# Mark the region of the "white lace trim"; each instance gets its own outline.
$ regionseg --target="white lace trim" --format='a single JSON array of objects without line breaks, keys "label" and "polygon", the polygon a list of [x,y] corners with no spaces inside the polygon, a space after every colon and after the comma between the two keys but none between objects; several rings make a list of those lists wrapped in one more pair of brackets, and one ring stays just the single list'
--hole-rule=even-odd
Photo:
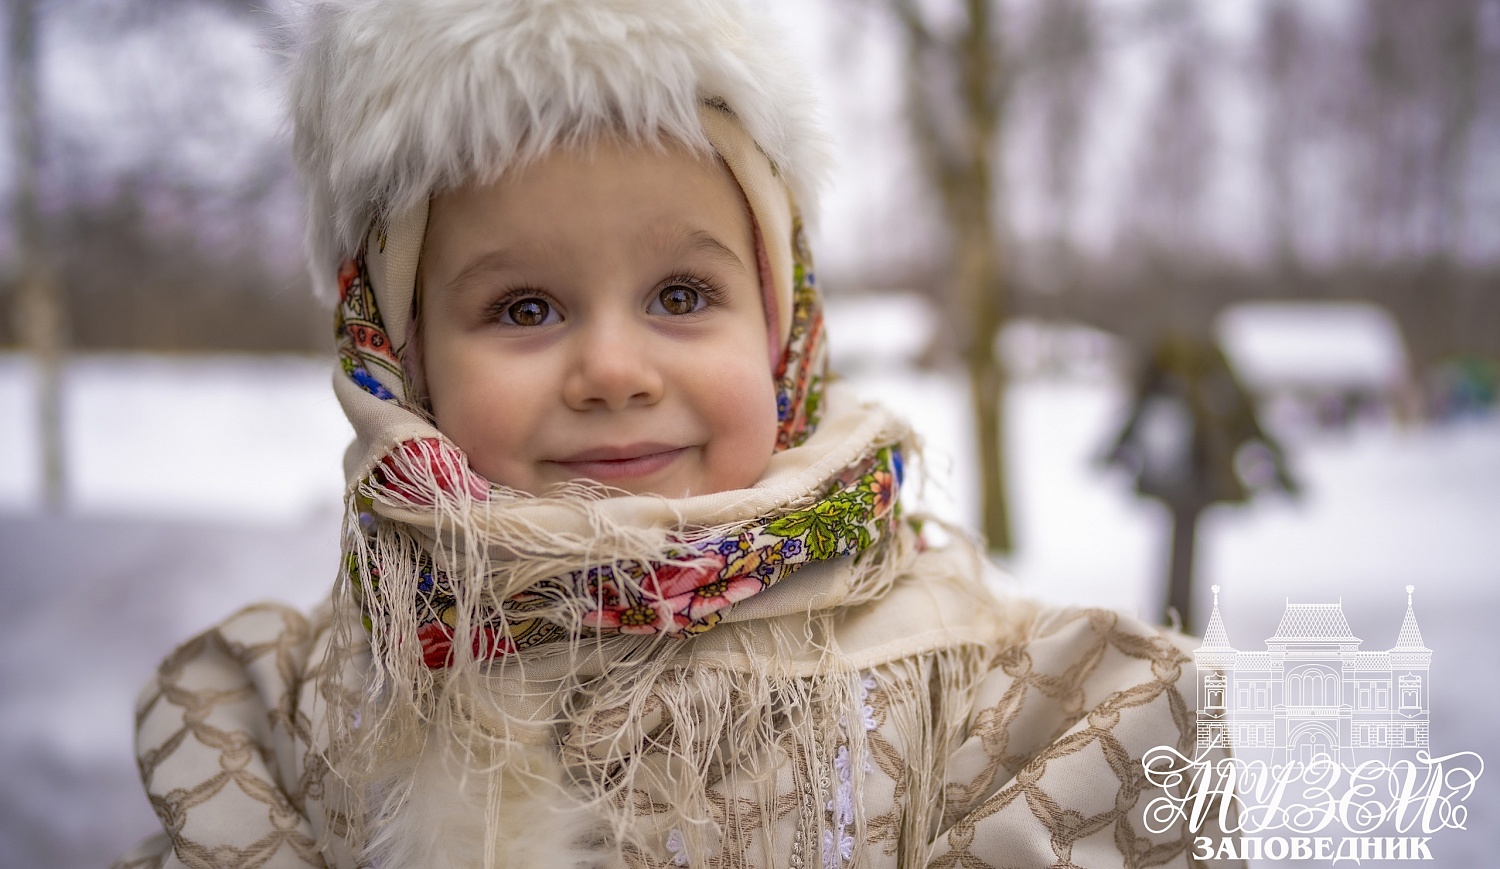
[{"label": "white lace trim", "polygon": [[[822,861],[824,869],[837,869],[851,860],[856,842],[850,832],[855,820],[855,812],[850,753],[847,744],[839,747],[834,760],[834,767],[838,777],[838,785],[834,798],[826,805],[833,827],[825,831],[822,846]],[[860,703],[861,723],[865,731],[873,731],[877,727],[872,706],[867,701],[870,693],[876,686],[873,676],[866,675],[860,682]],[[861,763],[864,771],[869,772],[871,768],[869,750],[862,750]],[[839,726],[847,731],[846,723],[842,719]]]}]

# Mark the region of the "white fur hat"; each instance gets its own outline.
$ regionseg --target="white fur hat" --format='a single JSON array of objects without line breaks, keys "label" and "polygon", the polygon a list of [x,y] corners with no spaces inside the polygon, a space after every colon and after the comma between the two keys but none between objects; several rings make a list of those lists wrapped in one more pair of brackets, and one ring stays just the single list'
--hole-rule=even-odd
[{"label": "white fur hat", "polygon": [[828,151],[801,68],[785,49],[786,41],[764,16],[751,15],[738,0],[310,0],[291,72],[294,149],[309,195],[309,251],[315,286],[330,297],[339,265],[355,253],[375,217],[396,216],[424,206],[430,195],[463,183],[492,181],[509,167],[561,146],[582,144],[607,133],[642,142],[672,141],[712,154],[701,111],[705,102],[726,106],[767,160],[802,214],[811,216],[828,163]]}]

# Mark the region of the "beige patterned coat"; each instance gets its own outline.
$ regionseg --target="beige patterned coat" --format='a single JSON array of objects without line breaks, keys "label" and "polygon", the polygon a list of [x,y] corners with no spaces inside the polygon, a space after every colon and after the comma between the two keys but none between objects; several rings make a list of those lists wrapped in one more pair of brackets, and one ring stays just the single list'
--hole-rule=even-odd
[{"label": "beige patterned coat", "polygon": [[[1147,833],[1141,815],[1153,792],[1139,765],[1144,752],[1163,743],[1187,752],[1193,743],[1193,668],[1178,641],[1125,615],[1109,611],[1047,609],[1016,600],[1004,605],[1010,621],[979,618],[972,571],[955,552],[927,552],[884,599],[841,613],[836,643],[865,672],[862,749],[862,774],[855,822],[844,825],[830,803],[821,832],[805,828],[807,795],[797,783],[808,775],[848,775],[847,767],[817,772],[785,764],[769,790],[718,795],[723,850],[704,861],[693,861],[676,831],[665,832],[660,853],[627,855],[631,865],[1034,867],[1192,866],[1192,833],[1178,826],[1162,834]],[[139,766],[145,788],[165,829],[123,858],[116,867],[351,867],[363,865],[351,852],[329,793],[339,786],[319,745],[315,690],[329,634],[326,614],[308,618],[283,606],[263,605],[244,610],[176,650],[143,692],[137,713]],[[498,866],[555,866],[536,818],[515,807],[515,842],[493,859]],[[721,629],[697,638],[696,666],[728,666],[755,643]],[[980,676],[954,688],[923,653],[939,648],[977,650]],[[912,715],[943,716],[947,726],[925,731],[927,745],[905,745]],[[758,625],[799,616],[775,611],[775,601],[763,602]],[[644,824],[664,806],[643,798],[638,814]],[[434,857],[428,865],[465,865],[465,860]],[[813,571],[806,582],[835,582]]]}]

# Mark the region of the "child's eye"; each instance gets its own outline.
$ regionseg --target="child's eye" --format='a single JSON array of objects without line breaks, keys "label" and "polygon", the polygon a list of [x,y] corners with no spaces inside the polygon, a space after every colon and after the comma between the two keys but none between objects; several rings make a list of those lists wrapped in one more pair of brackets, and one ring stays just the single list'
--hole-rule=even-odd
[{"label": "child's eye", "polygon": [[659,300],[663,309],[674,315],[681,315],[691,313],[698,309],[701,300],[697,291],[688,287],[678,285],[662,290],[659,295]]},{"label": "child's eye", "polygon": [[716,290],[706,283],[696,278],[678,277],[671,279],[660,288],[650,307],[652,313],[665,314],[673,316],[683,316],[701,311],[716,300]]},{"label": "child's eye", "polygon": [[502,301],[496,306],[499,310],[496,319],[503,324],[525,327],[532,327],[550,324],[559,320],[558,315],[546,300],[533,296],[527,297],[508,302]]}]

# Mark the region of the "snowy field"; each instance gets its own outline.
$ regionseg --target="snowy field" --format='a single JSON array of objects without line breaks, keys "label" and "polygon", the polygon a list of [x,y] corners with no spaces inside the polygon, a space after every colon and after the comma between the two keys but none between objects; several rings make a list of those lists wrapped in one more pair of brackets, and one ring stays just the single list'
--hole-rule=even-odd
[{"label": "snowy field", "polygon": [[[135,778],[130,743],[132,697],[160,657],[192,633],[249,601],[270,597],[308,606],[326,592],[336,561],[340,455],[350,434],[330,391],[326,364],[302,359],[93,357],[76,360],[66,375],[70,510],[60,518],[40,514],[30,370],[24,360],[0,354],[0,680],[5,697],[0,720],[0,867],[98,867],[156,825]],[[1240,648],[1261,648],[1286,602],[1341,602],[1366,650],[1394,645],[1409,583],[1416,586],[1416,613],[1433,658],[1433,752],[1468,750],[1499,759],[1500,635],[1492,626],[1500,613],[1500,418],[1439,428],[1358,427],[1342,435],[1300,435],[1288,445],[1306,494],[1297,501],[1276,497],[1208,513],[1200,538],[1200,598],[1217,582],[1230,639]],[[1097,374],[1017,382],[1009,395],[1011,461],[1019,552],[1009,566],[1026,592],[1046,598],[1148,612],[1164,572],[1166,517],[1156,506],[1135,499],[1125,478],[1098,470],[1097,456],[1113,434],[1127,397],[1116,380]],[[859,388],[908,412],[925,436],[931,483],[926,492],[940,513],[968,522],[975,510],[962,384],[948,377],[848,360]],[[1470,802],[1470,829],[1441,834],[1431,843],[1439,866],[1489,866],[1500,849],[1500,788],[1492,771]]]}]

